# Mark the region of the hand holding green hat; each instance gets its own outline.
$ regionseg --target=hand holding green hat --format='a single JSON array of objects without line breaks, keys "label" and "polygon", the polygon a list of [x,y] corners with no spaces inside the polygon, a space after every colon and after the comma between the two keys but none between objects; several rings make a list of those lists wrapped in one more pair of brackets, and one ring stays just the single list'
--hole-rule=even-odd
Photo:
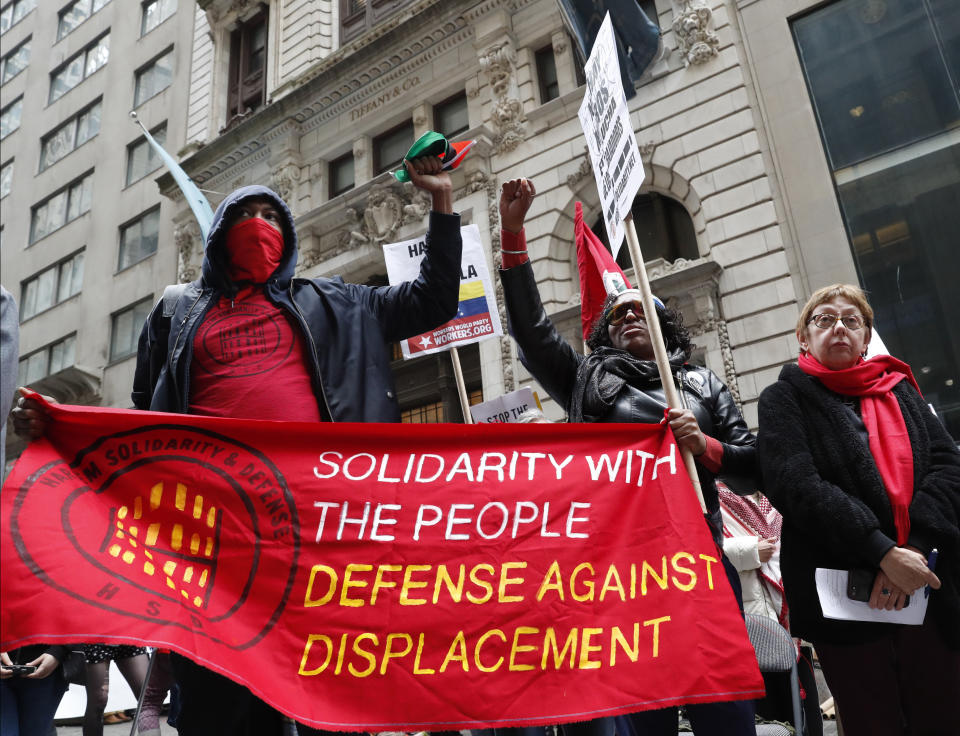
[{"label": "hand holding green hat", "polygon": [[[451,143],[442,134],[432,131],[428,131],[415,141],[404,157],[404,161],[425,156],[438,156],[441,161],[443,170],[451,170],[457,167],[474,144],[475,140]],[[400,182],[409,182],[411,177],[404,166],[391,173]]]}]

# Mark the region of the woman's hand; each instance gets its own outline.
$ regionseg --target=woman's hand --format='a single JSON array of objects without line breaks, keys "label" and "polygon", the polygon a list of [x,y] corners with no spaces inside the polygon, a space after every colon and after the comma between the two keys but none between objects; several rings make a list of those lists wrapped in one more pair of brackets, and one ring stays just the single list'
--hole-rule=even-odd
[{"label": "woman's hand", "polygon": [[432,210],[449,215],[453,212],[452,184],[449,173],[442,169],[442,163],[438,156],[423,156],[410,160],[404,159],[404,163],[412,183],[417,187],[430,193],[432,198]]},{"label": "woman's hand", "polygon": [[[28,395],[27,390],[22,387],[18,389],[20,396],[15,407],[11,413],[15,433],[22,438],[29,440],[34,440],[44,435],[51,421],[48,411],[41,403]],[[51,397],[42,395],[43,399],[50,403],[58,403]]]},{"label": "woman's hand", "polygon": [[694,456],[702,455],[706,450],[706,438],[700,429],[695,416],[691,410],[670,408],[667,414],[667,419],[677,442],[681,448],[689,449]]},{"label": "woman's hand", "polygon": [[13,675],[13,671],[7,667],[13,664],[9,656],[6,652],[0,652],[0,679],[10,679]]},{"label": "woman's hand", "polygon": [[44,653],[34,660],[26,664],[35,666],[38,668],[32,673],[24,677],[27,679],[44,679],[54,672],[60,663],[54,656],[48,653]]},{"label": "woman's hand", "polygon": [[876,576],[870,598],[867,604],[872,608],[876,609],[895,610],[901,610],[905,604],[908,596],[904,591],[894,585],[888,576],[881,570]]},{"label": "woman's hand", "polygon": [[914,550],[903,547],[892,547],[879,563],[882,572],[893,586],[909,595],[914,593],[926,584],[935,589],[939,589],[941,585],[939,578],[928,568],[926,560],[923,555]]},{"label": "woman's hand", "polygon": [[776,538],[769,538],[767,539],[760,539],[758,542],[758,556],[761,563],[769,562],[776,550],[777,542]]},{"label": "woman's hand", "polygon": [[524,226],[525,217],[536,194],[535,185],[528,179],[521,178],[508,181],[502,185],[499,206],[500,215],[502,228],[518,235]]}]

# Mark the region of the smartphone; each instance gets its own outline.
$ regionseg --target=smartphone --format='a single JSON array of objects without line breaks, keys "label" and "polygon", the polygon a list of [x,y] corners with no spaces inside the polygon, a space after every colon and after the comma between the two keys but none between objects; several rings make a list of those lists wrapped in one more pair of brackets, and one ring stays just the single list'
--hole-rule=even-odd
[{"label": "smartphone", "polygon": [[37,670],[37,666],[33,665],[26,665],[14,664],[12,665],[4,665],[4,667],[13,671],[13,676],[16,677],[32,674]]},{"label": "smartphone", "polygon": [[[853,600],[865,602],[869,602],[873,587],[876,575],[875,571],[868,569],[854,569],[849,571],[848,575],[847,592],[847,597]],[[904,608],[908,607],[911,599],[908,595],[904,601]]]}]

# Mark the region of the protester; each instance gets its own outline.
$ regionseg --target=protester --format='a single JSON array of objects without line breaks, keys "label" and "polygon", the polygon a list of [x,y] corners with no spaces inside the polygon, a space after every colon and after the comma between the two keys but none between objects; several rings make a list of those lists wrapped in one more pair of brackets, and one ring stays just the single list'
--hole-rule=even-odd
[{"label": "protester", "polygon": [[[295,279],[298,251],[293,215],[278,194],[263,186],[245,186],[229,194],[217,208],[207,239],[201,277],[191,284],[169,287],[148,318],[140,338],[132,398],[136,408],[226,417],[303,421],[395,422],[400,416],[390,365],[389,344],[425,332],[452,318],[458,306],[461,248],[459,215],[453,213],[452,181],[435,155],[404,162],[412,183],[432,195],[426,254],[418,279],[393,286],[375,287],[344,283],[340,278]],[[174,653],[172,662],[182,701],[177,725],[181,736],[272,736],[283,732],[282,716],[243,687]],[[38,403],[22,398],[13,418],[19,434],[38,437],[49,420]],[[314,733],[301,725],[300,734]]]},{"label": "protester", "polygon": [[[800,349],[799,363],[783,366],[778,381],[763,391],[759,401],[760,454],[767,495],[783,515],[781,563],[793,634],[813,642],[847,736],[947,733],[960,722],[960,580],[960,451],[920,395],[909,365],[887,355],[865,359],[875,316],[862,291],[856,286],[838,284],[817,290],[804,306],[795,330]],[[874,579],[869,598],[869,608],[890,611],[916,604],[929,593],[929,606],[922,626],[826,619],[822,614],[815,576],[816,568],[847,570],[867,568]],[[939,550],[935,573],[926,565],[935,548]]]},{"label": "protester", "polygon": [[[104,715],[109,695],[109,676],[110,662],[114,661],[130,687],[134,695],[139,698],[146,676],[148,660],[145,648],[127,645],[86,644],[81,646],[86,660],[86,671],[85,688],[87,697],[82,729],[83,736],[103,736]],[[130,719],[122,716],[108,716],[107,723],[122,722]]]},{"label": "protester", "polygon": [[[535,195],[534,185],[528,179],[515,179],[503,184],[500,200],[502,280],[510,330],[519,347],[521,361],[542,386],[566,410],[570,422],[634,422],[657,423],[663,419],[666,404],[638,291],[632,290],[609,296],[587,342],[592,352],[583,358],[559,335],[543,308],[527,253],[523,227],[525,217]],[[691,450],[696,459],[710,528],[718,547],[722,549],[720,510],[714,479],[717,473],[753,476],[755,463],[755,442],[726,386],[710,370],[687,364],[693,347],[680,315],[658,303],[657,310],[672,368],[682,379],[680,388],[690,409],[670,409],[667,415],[678,444]],[[734,735],[755,733],[752,705],[747,701],[690,705],[688,711],[696,733]],[[679,725],[676,707],[631,715],[632,724],[638,734],[675,734]],[[722,558],[733,588],[738,592],[737,572]]]},{"label": "protester", "polygon": [[[741,584],[744,612],[772,619],[789,631],[789,618],[780,570],[779,551],[782,517],[761,492],[744,495],[733,493],[721,482],[717,482],[723,520],[724,552],[738,572]],[[766,693],[765,697],[756,701],[757,715],[766,720],[789,722],[793,719],[791,676],[789,672],[762,672]],[[806,727],[806,736],[822,736],[823,729],[811,647],[806,645],[797,648],[797,668]]]}]

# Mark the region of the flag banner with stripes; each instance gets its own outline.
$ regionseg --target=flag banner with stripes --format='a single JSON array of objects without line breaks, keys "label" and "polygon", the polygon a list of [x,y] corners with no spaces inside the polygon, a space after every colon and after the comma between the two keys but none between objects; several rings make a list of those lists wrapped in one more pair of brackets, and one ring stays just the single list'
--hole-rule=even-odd
[{"label": "flag banner with stripes", "polygon": [[764,689],[740,612],[667,425],[557,424],[404,425],[271,422],[54,405],[47,436],[27,447],[0,493],[0,649],[7,651],[27,644],[128,643],[168,648],[232,679],[297,721],[325,729],[349,731],[410,731],[559,723],[680,704],[760,697]]}]

